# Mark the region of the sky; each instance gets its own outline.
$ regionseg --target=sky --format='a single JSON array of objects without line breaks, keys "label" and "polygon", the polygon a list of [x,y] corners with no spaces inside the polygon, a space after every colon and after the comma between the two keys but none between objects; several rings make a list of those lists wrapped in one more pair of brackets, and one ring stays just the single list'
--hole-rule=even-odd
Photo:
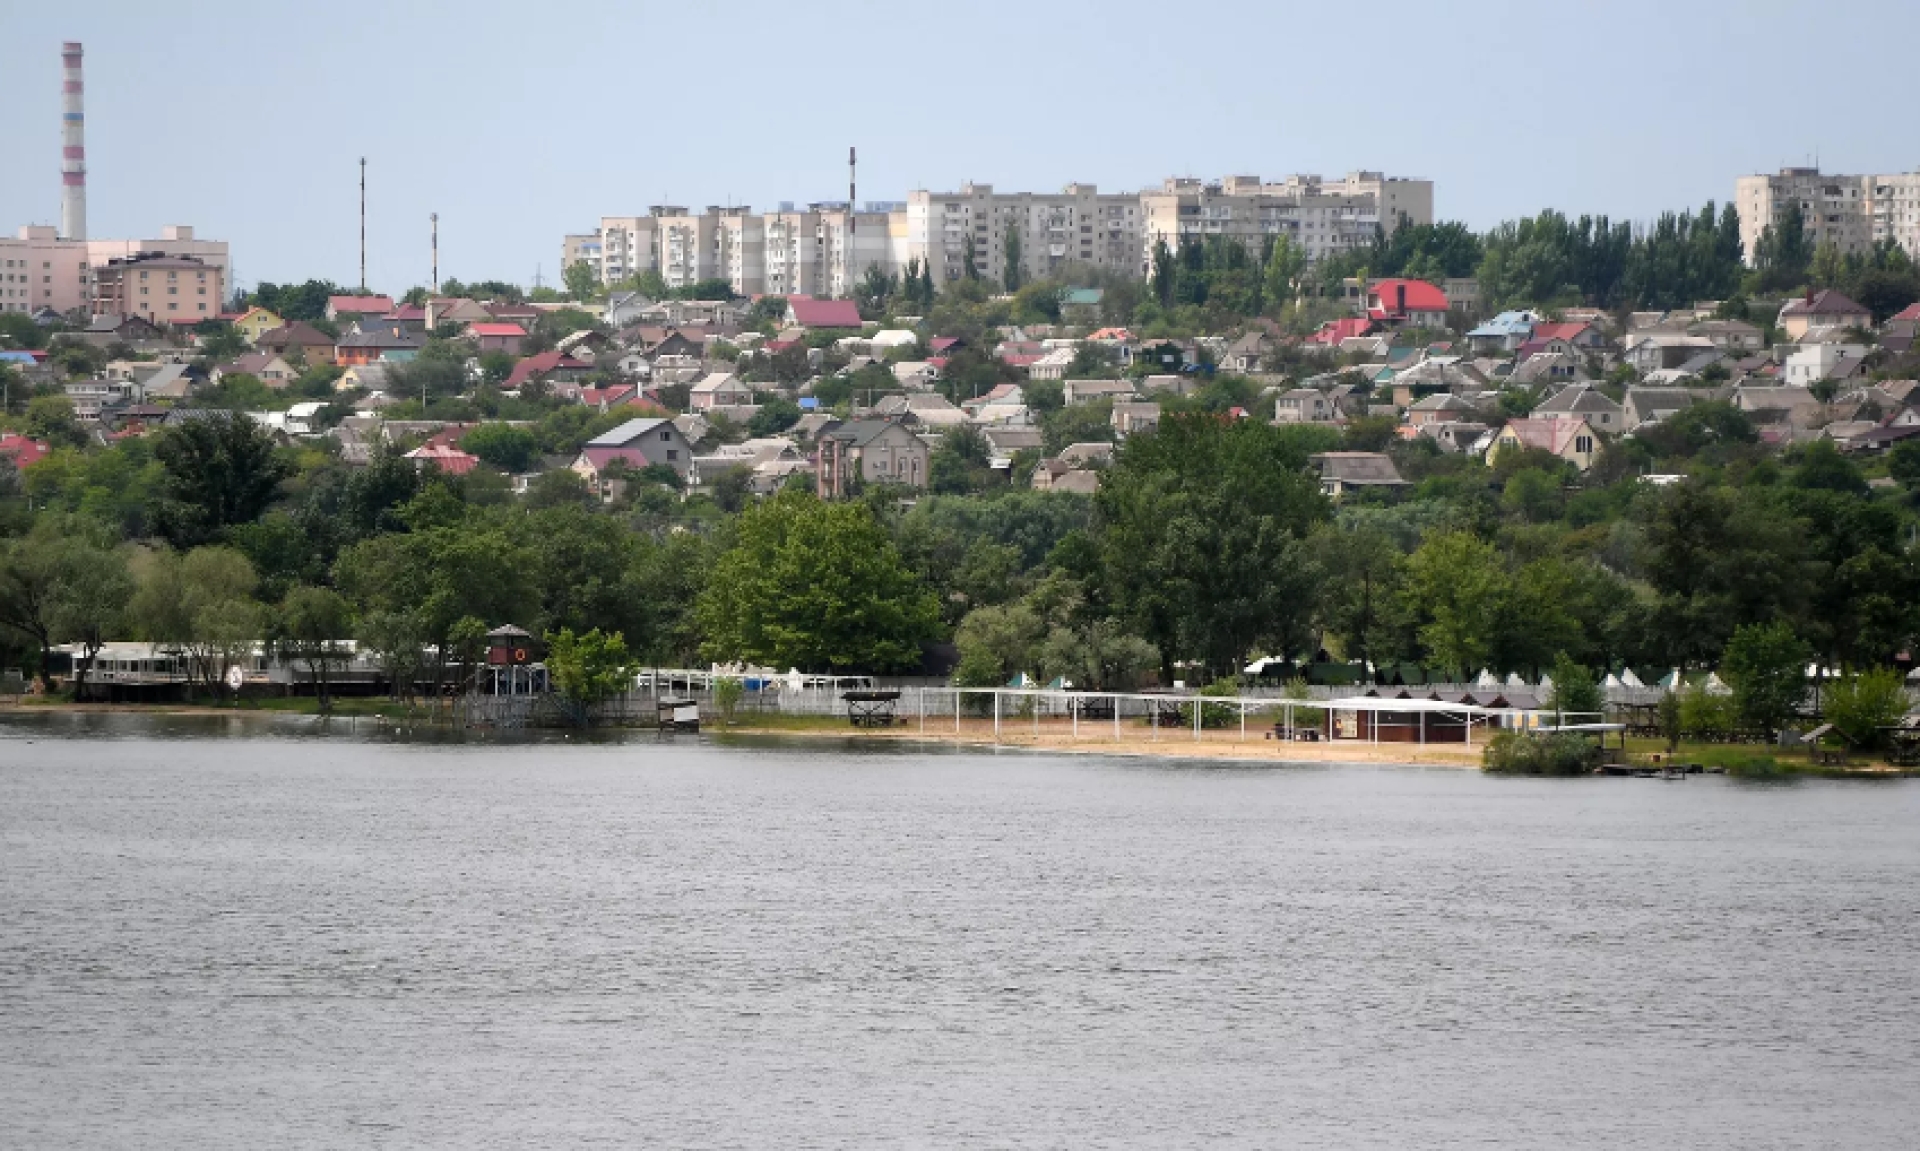
[{"label": "sky", "polygon": [[969,180],[1011,190],[1053,190],[1074,180],[1129,192],[1174,176],[1338,174],[1363,168],[1436,181],[1435,214],[1480,228],[1548,207],[1637,220],[1731,196],[1736,176],[1817,159],[1831,173],[1920,169],[1920,137],[1904,126],[1908,70],[1920,33],[1920,5],[1877,6],[1854,40],[1838,34],[1802,45],[1807,8],[1768,0],[1572,0],[1555,5],[1384,0],[1351,7],[1266,0],[901,3],[589,3],[572,0],[393,4],[368,13],[282,2],[27,4],[5,0],[0,22],[0,228],[59,222],[60,43],[85,43],[90,236],[144,239],[175,223],[230,242],[236,281],[358,280],[358,158],[368,159],[368,283],[395,294],[430,278],[429,213],[439,213],[442,278],[558,282],[561,236],[657,203],[754,205],[844,198],[846,147],[860,148],[860,200],[901,200],[910,188],[950,190]]}]

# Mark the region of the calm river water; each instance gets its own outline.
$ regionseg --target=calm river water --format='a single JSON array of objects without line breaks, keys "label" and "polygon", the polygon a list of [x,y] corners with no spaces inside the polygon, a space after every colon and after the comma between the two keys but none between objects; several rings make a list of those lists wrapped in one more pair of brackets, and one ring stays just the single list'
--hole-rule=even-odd
[{"label": "calm river water", "polygon": [[309,735],[311,722],[39,717],[0,721],[0,1144],[8,1148],[1043,1147],[1913,1148],[1920,1125],[1920,784],[1501,780],[1456,770],[1235,766],[809,743],[459,742]]}]

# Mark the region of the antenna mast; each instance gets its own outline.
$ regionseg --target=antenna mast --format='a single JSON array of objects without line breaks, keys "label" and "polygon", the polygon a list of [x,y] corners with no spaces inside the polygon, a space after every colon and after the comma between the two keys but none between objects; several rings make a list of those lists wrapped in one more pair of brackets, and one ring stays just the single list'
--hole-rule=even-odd
[{"label": "antenna mast", "polygon": [[436,212],[430,214],[432,241],[432,293],[437,294],[439,290],[437,224],[438,216]]},{"label": "antenna mast", "polygon": [[360,268],[359,283],[360,289],[364,293],[367,287],[366,266],[366,160],[364,156],[359,159],[360,177],[360,195],[359,218],[360,242]]}]

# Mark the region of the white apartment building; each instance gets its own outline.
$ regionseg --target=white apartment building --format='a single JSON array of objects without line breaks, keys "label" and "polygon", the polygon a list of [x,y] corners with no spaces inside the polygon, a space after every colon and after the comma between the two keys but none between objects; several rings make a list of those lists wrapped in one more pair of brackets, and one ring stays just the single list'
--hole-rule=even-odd
[{"label": "white apartment building", "polygon": [[1190,178],[1169,178],[1159,190],[1140,194],[1144,225],[1138,265],[1140,274],[1150,271],[1153,248],[1162,241],[1173,250],[1183,237],[1228,236],[1257,251],[1269,236],[1286,236],[1313,262],[1371,243],[1377,226],[1390,235],[1404,217],[1415,225],[1433,223],[1433,182],[1387,177],[1378,172],[1357,171],[1338,181],[1325,181],[1314,175],[1296,175],[1276,184],[1264,184],[1255,176],[1232,176],[1213,184]]},{"label": "white apartment building", "polygon": [[965,183],[958,192],[936,193],[923,190],[910,191],[905,212],[905,242],[900,265],[916,259],[930,265],[936,285],[963,278],[967,238],[972,237],[977,270],[983,278],[1000,282],[1005,270],[1008,232],[1019,235],[1021,262],[1026,279],[1042,278],[1072,265],[1136,275],[1141,241],[1141,196],[1133,193],[1102,195],[1093,184],[1070,183],[1059,193],[995,193],[991,185]]},{"label": "white apartment building", "polygon": [[1269,185],[1252,176],[1234,176],[1218,183],[1173,178],[1154,191],[1102,194],[1094,184],[1071,183],[1057,193],[1000,193],[988,184],[965,183],[955,192],[912,191],[904,203],[865,203],[856,212],[847,202],[782,203],[776,211],[756,214],[746,207],[709,207],[698,216],[679,206],[653,206],[645,216],[603,216],[597,233],[563,239],[563,265],[587,259],[610,286],[647,270],[657,271],[670,288],[725,277],[737,292],[846,297],[870,267],[895,275],[916,259],[929,267],[936,285],[962,279],[969,241],[979,276],[997,284],[1004,278],[1009,235],[1017,235],[1024,278],[1032,280],[1080,267],[1137,277],[1147,272],[1156,240],[1176,247],[1181,236],[1229,235],[1257,249],[1267,236],[1288,235],[1312,261],[1371,241],[1377,224],[1391,234],[1403,216],[1420,225],[1433,221],[1433,183],[1359,170],[1336,182],[1300,175]]},{"label": "white apartment building", "polygon": [[1747,260],[1751,263],[1763,231],[1794,202],[1800,204],[1808,236],[1816,249],[1831,242],[1843,254],[1868,252],[1878,241],[1896,241],[1910,255],[1920,260],[1920,172],[1858,176],[1824,175],[1816,168],[1784,168],[1778,174],[1741,177],[1736,181],[1736,203]]},{"label": "white apartment building", "polygon": [[1741,177],[1736,182],[1736,209],[1740,220],[1741,238],[1748,262],[1752,264],[1758,243],[1765,229],[1795,201],[1800,205],[1809,239],[1816,249],[1832,242],[1841,253],[1868,251],[1872,244],[1870,216],[1872,177],[1822,175],[1817,168],[1783,168],[1778,174]]}]

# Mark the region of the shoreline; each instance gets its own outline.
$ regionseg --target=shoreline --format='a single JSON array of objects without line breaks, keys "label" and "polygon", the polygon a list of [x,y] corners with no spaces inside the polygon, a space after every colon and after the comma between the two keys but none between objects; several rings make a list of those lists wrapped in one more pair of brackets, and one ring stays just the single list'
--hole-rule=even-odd
[{"label": "shoreline", "polygon": [[[997,738],[991,720],[969,718],[956,730],[931,726],[923,732],[912,720],[887,727],[854,727],[843,717],[748,714],[727,723],[715,716],[703,718],[700,735],[720,738],[761,737],[846,741],[1146,759],[1278,765],[1385,766],[1481,770],[1484,745],[1302,741],[1275,741],[1260,728],[1248,727],[1244,739],[1237,728],[1205,729],[1197,740],[1191,728],[1124,727],[1117,740],[1105,723],[1076,730],[1057,720],[1043,721],[1037,732],[1027,721],[1003,722]],[[499,737],[504,729],[458,726],[420,710],[410,715],[394,704],[375,709],[349,709],[324,717],[315,710],[175,704],[25,702],[0,700],[0,716],[127,715],[167,718],[333,719],[343,721],[344,734],[362,727],[453,736]],[[1837,768],[1816,769],[1779,754],[1778,749],[1755,747],[1747,750],[1753,758],[1779,761],[1782,776],[1820,776],[1830,778],[1903,778],[1920,773],[1872,759]],[[588,728],[597,737],[652,733],[651,725]],[[1677,760],[1714,763],[1714,749],[1682,750]]]}]

